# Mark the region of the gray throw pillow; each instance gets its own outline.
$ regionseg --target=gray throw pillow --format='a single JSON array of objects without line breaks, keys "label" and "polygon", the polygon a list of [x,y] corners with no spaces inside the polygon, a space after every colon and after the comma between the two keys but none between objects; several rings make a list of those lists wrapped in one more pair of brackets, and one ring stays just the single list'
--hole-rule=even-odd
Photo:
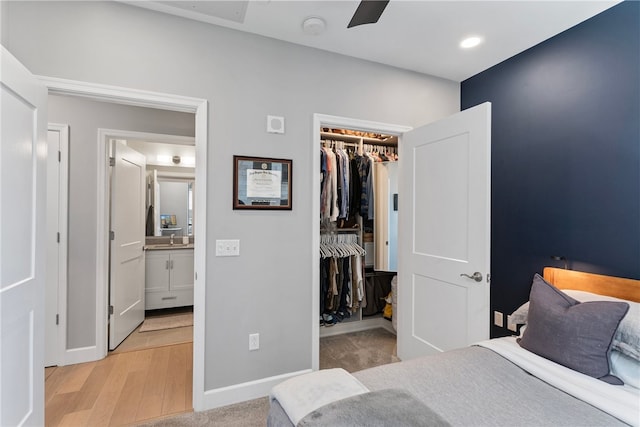
[{"label": "gray throw pillow", "polygon": [[519,342],[520,346],[538,355],[574,370],[612,384],[623,384],[618,378],[611,375],[608,356],[614,334],[621,320],[629,309],[628,304],[623,302],[598,301],[580,303],[545,281],[540,275],[535,274],[531,289],[527,328]]}]

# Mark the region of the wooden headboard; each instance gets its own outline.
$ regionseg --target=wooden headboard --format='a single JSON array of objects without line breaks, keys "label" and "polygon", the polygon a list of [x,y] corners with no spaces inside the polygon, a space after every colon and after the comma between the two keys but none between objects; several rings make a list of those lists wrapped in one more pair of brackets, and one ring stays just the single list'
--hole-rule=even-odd
[{"label": "wooden headboard", "polygon": [[632,301],[640,302],[640,280],[615,277],[549,267],[544,267],[544,279],[555,286],[560,289],[567,289],[580,290],[602,295],[606,295]]}]

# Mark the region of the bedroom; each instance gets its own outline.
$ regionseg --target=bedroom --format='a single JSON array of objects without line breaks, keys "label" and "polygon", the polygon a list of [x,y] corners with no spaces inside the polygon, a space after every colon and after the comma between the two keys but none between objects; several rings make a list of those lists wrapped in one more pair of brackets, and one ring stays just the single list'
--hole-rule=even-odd
[{"label": "bedroom", "polygon": [[[114,27],[131,36],[131,28],[158,33],[163,26],[184,30],[182,21],[156,14],[148,21],[149,13],[122,5],[97,4],[94,12],[85,5],[60,5],[58,9],[23,4],[9,6],[10,19],[21,24],[8,29],[8,48],[35,73],[210,98],[213,118],[211,166],[223,177],[230,177],[232,154],[257,154],[305,160],[308,151],[299,140],[310,140],[309,113],[334,103],[318,92],[326,89],[319,74],[307,75],[303,82],[292,73],[276,77],[275,85],[267,87],[253,71],[222,69],[213,64],[205,71],[187,54],[190,40],[162,39],[162,46],[151,48],[152,40],[139,40],[140,49],[126,49],[118,35],[106,31]],[[545,181],[536,169],[523,166],[517,153],[527,148],[525,159],[537,153],[530,144],[512,147],[508,142],[532,133],[529,123],[507,135],[502,149],[494,133],[494,174],[493,274],[493,310],[508,312],[526,298],[532,273],[548,263],[551,255],[567,256],[573,268],[638,278],[638,174],[637,122],[607,117],[612,127],[623,130],[629,136],[620,145],[620,162],[604,164],[599,158],[608,148],[601,139],[590,139],[604,124],[589,116],[581,142],[566,148],[558,142],[544,148]],[[216,273],[206,305],[217,308],[219,295],[242,303],[213,313],[218,317],[207,321],[207,357],[217,361],[207,366],[205,390],[214,390],[308,368],[311,359],[308,330],[296,320],[306,315],[300,306],[279,310],[270,285],[286,282],[297,283],[308,279],[310,248],[296,235],[305,235],[310,215],[301,197],[294,202],[295,217],[273,215],[236,217],[226,202],[231,199],[227,178],[212,183],[212,190],[221,202],[212,207],[210,238],[239,238],[247,243],[243,254],[253,261],[256,253],[269,253],[270,244],[253,241],[289,240],[291,245],[280,250],[301,253],[290,260],[274,252],[265,260],[255,259],[257,273],[240,269],[236,260],[210,259],[210,266]],[[268,59],[242,58],[246,70],[265,69],[280,71],[287,67],[305,73],[304,60],[319,68],[328,62],[351,71],[332,90],[347,92],[369,75],[371,85],[402,80],[404,89],[395,85],[391,100],[414,104],[392,112],[375,102],[374,96],[361,91],[357,100],[336,106],[339,114],[415,125],[459,110],[458,84],[327,54],[265,40],[257,42],[255,37],[234,34],[234,47],[253,53],[262,48],[284,61],[285,52],[298,58],[280,65]],[[607,111],[637,112],[637,80],[613,70],[607,70],[610,77],[587,79],[592,84],[588,99],[607,100]],[[631,3],[618,6],[584,26],[610,34],[615,29],[633,31],[623,18],[637,16],[637,4]],[[287,117],[288,134],[285,141],[263,133],[262,118],[273,107],[265,101],[255,102],[256,87],[260,90],[260,99],[281,99],[276,112]],[[608,47],[578,41],[587,35],[568,32],[562,42],[577,45],[593,65],[580,68],[585,72],[607,63],[598,59]],[[37,21],[47,28],[50,17],[65,28],[66,16],[83,19],[86,43],[59,28],[50,35],[32,28]],[[269,350],[269,341],[263,341],[260,354],[246,354],[246,336],[260,326],[261,338],[272,337],[272,345],[289,349],[286,359]],[[310,83],[317,87],[303,112],[283,107],[287,102],[299,102],[299,93],[310,94]],[[576,154],[585,157],[574,160],[585,167],[585,179],[578,181],[564,167]],[[231,31],[207,30],[196,24],[198,30],[221,38],[206,43],[228,44]],[[414,109],[426,97],[450,100],[437,112],[426,106]],[[129,60],[144,72],[140,73],[108,65],[109,59]],[[637,53],[621,53],[619,59],[637,76]],[[201,87],[195,81],[212,82],[216,79],[233,83],[232,89]],[[299,295],[294,285],[280,288],[280,293],[306,301],[308,294]],[[536,58],[528,54],[513,61],[536,70]],[[280,262],[293,266],[287,272],[269,270],[267,266]],[[589,104],[583,99],[575,99],[570,108],[585,110]],[[296,174],[297,189],[310,185],[310,179]],[[623,33],[611,38],[613,45],[631,40]],[[556,118],[567,114],[567,106],[549,110]],[[151,52],[161,48],[161,54],[138,57],[145,46]],[[109,57],[105,59],[93,51],[104,45]],[[226,351],[217,350],[214,342],[229,341]],[[233,49],[220,47],[223,57],[233,57]],[[544,209],[544,214],[534,218],[528,217],[534,209]],[[243,130],[248,118],[254,124],[251,130]],[[519,124],[508,115],[501,122]],[[230,283],[239,283],[232,289],[219,289]],[[603,184],[614,182],[615,192]],[[518,81],[510,92],[517,96]],[[499,82],[486,81],[486,89]],[[288,86],[294,89],[283,93],[280,89]],[[249,291],[252,301],[242,298]],[[108,47],[113,43],[120,43],[118,48]],[[547,43],[553,49],[556,40]],[[562,207],[574,198],[574,204]]]}]

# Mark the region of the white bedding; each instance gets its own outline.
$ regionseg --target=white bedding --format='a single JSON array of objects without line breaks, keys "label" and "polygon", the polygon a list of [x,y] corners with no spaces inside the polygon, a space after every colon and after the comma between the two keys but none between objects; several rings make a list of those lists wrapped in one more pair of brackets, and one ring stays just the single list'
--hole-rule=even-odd
[{"label": "white bedding", "polygon": [[[639,390],[626,386],[613,386],[596,379],[572,371],[533,354],[519,347],[514,338],[500,338],[469,347],[356,372],[353,376],[369,390],[374,391],[397,388],[408,392],[453,426],[511,427],[515,426],[554,427],[640,425]],[[272,392],[272,405],[267,426],[294,426],[290,420],[299,420],[302,413],[292,416],[286,414],[298,409],[297,404],[275,397]],[[315,393],[321,389],[305,375],[294,378]],[[287,393],[295,399],[304,398],[291,383]]]},{"label": "white bedding", "polygon": [[615,386],[572,370],[521,348],[516,341],[516,337],[505,337],[481,342],[475,345],[487,348],[501,355],[526,371],[553,386],[633,426],[640,426],[640,390],[630,386]]},{"label": "white bedding", "polygon": [[270,393],[270,400],[277,400],[295,425],[308,414],[329,403],[353,396],[365,393],[369,391],[362,383],[342,368],[337,368],[317,371],[289,379],[275,386]]}]

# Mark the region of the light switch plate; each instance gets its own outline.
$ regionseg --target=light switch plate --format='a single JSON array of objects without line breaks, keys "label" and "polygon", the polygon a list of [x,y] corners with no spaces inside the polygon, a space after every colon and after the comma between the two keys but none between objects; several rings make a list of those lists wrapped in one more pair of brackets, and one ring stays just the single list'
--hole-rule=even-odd
[{"label": "light switch plate", "polygon": [[227,256],[239,256],[239,247],[240,245],[239,240],[216,240],[216,256],[222,257]]}]

